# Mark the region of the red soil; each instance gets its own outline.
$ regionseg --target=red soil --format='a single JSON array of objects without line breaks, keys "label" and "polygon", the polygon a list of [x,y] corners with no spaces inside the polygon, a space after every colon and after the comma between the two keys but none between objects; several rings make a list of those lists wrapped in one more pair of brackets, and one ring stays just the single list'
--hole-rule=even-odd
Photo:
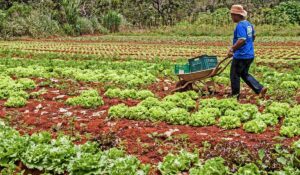
[{"label": "red soil", "polygon": [[[103,95],[104,91],[101,91],[105,105],[94,109],[84,109],[80,107],[71,107],[64,104],[64,102],[69,96],[65,94],[65,90],[59,90],[47,87],[48,92],[42,96],[43,100],[30,99],[27,105],[21,108],[11,108],[1,107],[0,113],[0,117],[4,118],[8,113],[11,117],[11,124],[15,126],[21,133],[26,133],[31,134],[35,132],[46,130],[52,132],[55,138],[57,131],[62,131],[68,134],[80,134],[83,138],[76,143],[83,143],[87,140],[85,134],[90,133],[95,139],[101,134],[115,133],[117,137],[121,139],[121,145],[125,146],[125,150],[130,154],[136,155],[143,163],[148,163],[155,164],[161,161],[166,154],[172,150],[176,150],[186,142],[179,139],[186,134],[187,149],[198,148],[202,147],[202,142],[207,141],[214,145],[225,140],[231,142],[235,141],[243,143],[247,145],[249,149],[255,151],[259,147],[264,147],[263,143],[267,143],[271,144],[280,143],[288,146],[294,141],[300,138],[296,137],[281,141],[275,138],[279,136],[280,124],[273,128],[269,127],[263,134],[253,134],[244,132],[242,128],[231,130],[225,130],[216,126],[204,127],[197,127],[172,125],[162,122],[156,123],[145,121],[136,121],[124,119],[116,120],[108,120],[107,113],[109,107],[117,104],[124,103],[129,106],[134,106],[138,104],[139,100],[131,100],[109,99]],[[161,98],[169,94],[174,87],[174,83],[162,80],[148,87],[148,88]],[[256,95],[250,96],[251,90],[244,90],[241,101],[243,103],[251,103],[256,104]],[[228,94],[228,90],[224,87],[220,87],[216,94],[211,96],[222,98]],[[170,135],[174,139],[168,140],[167,133],[171,131],[176,131]],[[161,134],[154,138],[150,137],[154,132]],[[99,87],[99,83],[88,84]],[[61,99],[56,99],[57,97],[64,95]],[[0,105],[3,106],[4,101],[2,100]],[[259,110],[264,110],[262,105]]]}]

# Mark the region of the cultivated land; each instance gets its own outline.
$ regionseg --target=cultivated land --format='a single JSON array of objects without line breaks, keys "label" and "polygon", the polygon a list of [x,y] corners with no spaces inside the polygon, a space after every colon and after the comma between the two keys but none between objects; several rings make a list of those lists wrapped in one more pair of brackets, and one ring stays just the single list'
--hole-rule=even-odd
[{"label": "cultivated land", "polygon": [[[173,72],[175,63],[183,63],[189,58],[205,54],[218,56],[222,60],[231,42],[229,37],[190,37],[160,36],[115,36],[88,36],[72,38],[54,38],[39,40],[25,38],[11,41],[0,41],[0,117],[7,126],[0,126],[0,139],[10,139],[9,143],[14,143],[15,137],[19,138],[20,147],[10,149],[19,154],[13,155],[1,150],[9,150],[9,144],[0,145],[0,157],[4,163],[15,163],[19,169],[36,174],[43,172],[55,173],[80,174],[103,170],[104,164],[90,168],[102,158],[94,156],[110,154],[102,151],[118,148],[125,151],[108,158],[114,166],[106,171],[110,174],[117,174],[121,172],[129,174],[145,173],[156,174],[176,174],[180,172],[190,172],[190,174],[213,173],[206,168],[221,166],[215,170],[236,172],[241,167],[248,168],[259,174],[281,170],[285,167],[290,167],[290,172],[296,172],[294,163],[298,156],[299,147],[300,121],[300,37],[258,37],[256,44],[256,60],[250,71],[270,90],[265,98],[261,99],[244,85],[240,101],[228,98],[230,91],[229,69],[213,80],[217,83],[217,88],[209,92],[187,92],[171,94],[176,85],[177,78]],[[40,145],[69,151],[57,153],[58,163],[46,156],[53,155],[45,148],[41,149],[41,154],[34,155]],[[75,152],[82,152],[87,160],[95,157],[95,162],[91,162],[84,167],[80,167],[85,160]],[[47,130],[57,142],[51,141],[47,134],[27,136]],[[60,144],[61,133],[73,137]],[[204,166],[198,166],[202,159],[208,160]],[[102,148],[101,154],[93,149]],[[98,144],[91,146],[87,140]],[[82,143],[90,149],[81,148]],[[151,165],[150,171],[144,164]],[[220,156],[224,159],[210,159]],[[20,131],[20,135],[11,128]],[[121,170],[113,172],[112,168]],[[173,165],[177,160],[178,166]],[[251,163],[255,163],[260,170],[256,167]],[[169,153],[177,155],[172,157]],[[244,172],[243,168],[239,172]]]}]

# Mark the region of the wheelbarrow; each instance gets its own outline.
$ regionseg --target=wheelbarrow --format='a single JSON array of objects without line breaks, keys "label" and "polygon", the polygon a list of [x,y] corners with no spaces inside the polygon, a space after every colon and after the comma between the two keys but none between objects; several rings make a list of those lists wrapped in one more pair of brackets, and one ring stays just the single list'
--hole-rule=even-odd
[{"label": "wheelbarrow", "polygon": [[215,85],[216,84],[212,81],[206,83],[203,81],[216,76],[217,76],[223,72],[228,66],[231,63],[232,59],[230,59],[227,57],[217,63],[216,67],[209,69],[189,73],[185,74],[178,74],[179,81],[177,82],[176,87],[172,92],[181,92],[191,90],[193,90],[195,85],[197,87],[200,89],[199,84],[205,85],[205,90],[210,90],[207,88],[213,84],[214,87]]}]

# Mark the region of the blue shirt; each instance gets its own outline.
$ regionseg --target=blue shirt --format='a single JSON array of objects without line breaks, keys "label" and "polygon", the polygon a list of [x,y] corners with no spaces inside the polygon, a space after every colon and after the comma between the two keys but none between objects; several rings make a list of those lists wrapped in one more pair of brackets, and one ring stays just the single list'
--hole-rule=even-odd
[{"label": "blue shirt", "polygon": [[254,43],[253,45],[254,40],[253,37],[255,33],[253,26],[249,21],[245,20],[242,21],[238,23],[234,32],[233,44],[235,44],[236,43],[238,39],[243,39],[245,40],[245,44],[235,51],[233,57],[235,59],[254,59]]}]

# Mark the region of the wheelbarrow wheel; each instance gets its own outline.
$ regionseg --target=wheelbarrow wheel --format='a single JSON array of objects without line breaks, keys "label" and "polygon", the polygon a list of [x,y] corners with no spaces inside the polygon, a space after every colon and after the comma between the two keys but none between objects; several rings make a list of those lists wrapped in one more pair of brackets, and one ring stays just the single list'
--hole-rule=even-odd
[{"label": "wheelbarrow wheel", "polygon": [[193,90],[193,86],[192,83],[189,83],[186,87],[182,88],[179,87],[183,87],[187,82],[188,84],[188,81],[182,80],[180,80],[180,81],[176,83],[176,89],[179,88],[177,91],[178,92],[182,92],[186,91]]}]

